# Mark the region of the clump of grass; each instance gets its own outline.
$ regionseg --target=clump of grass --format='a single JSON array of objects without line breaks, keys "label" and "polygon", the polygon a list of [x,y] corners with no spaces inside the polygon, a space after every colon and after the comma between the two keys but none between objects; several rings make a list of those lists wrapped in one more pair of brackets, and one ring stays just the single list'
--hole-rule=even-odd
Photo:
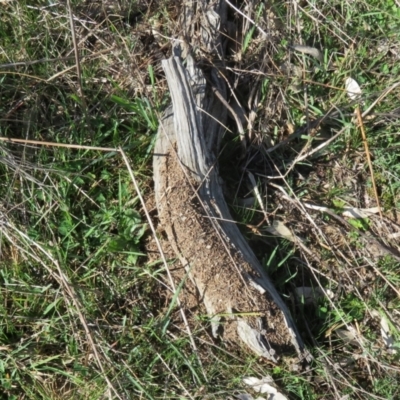
[{"label": "clump of grass", "polygon": [[[108,393],[121,398],[140,391],[148,382],[144,383],[134,365],[150,357],[149,363],[140,367],[142,372],[162,362],[151,349],[159,331],[153,311],[160,309],[159,299],[151,295],[159,288],[155,279],[159,273],[157,266],[147,265],[141,241],[148,230],[128,173],[117,151],[104,153],[91,150],[9,144],[2,143],[1,151],[1,284],[1,360],[0,377],[3,394],[10,398],[100,398]],[[146,193],[150,174],[148,165],[157,124],[157,109],[152,102],[159,99],[156,79],[152,76],[153,92],[150,98],[145,87],[136,84],[136,97],[132,98],[131,82],[117,79],[116,75],[126,62],[135,62],[126,50],[141,41],[128,34],[131,28],[122,23],[98,27],[90,32],[97,45],[96,50],[86,42],[89,32],[87,24],[109,22],[79,18],[78,10],[84,3],[74,5],[76,34],[80,53],[82,94],[79,93],[68,10],[62,5],[32,6],[24,2],[11,2],[2,8],[2,49],[0,130],[3,137],[96,147],[116,148],[122,145],[128,153]],[[148,66],[131,75],[132,80],[148,76]],[[162,389],[146,388],[149,398]],[[111,34],[113,38],[112,44],[106,40]]]}]

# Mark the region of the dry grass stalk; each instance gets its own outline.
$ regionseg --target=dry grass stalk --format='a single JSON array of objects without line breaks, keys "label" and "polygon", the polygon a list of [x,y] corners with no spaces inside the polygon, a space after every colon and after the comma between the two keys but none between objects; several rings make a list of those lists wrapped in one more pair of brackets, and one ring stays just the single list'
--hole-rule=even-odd
[{"label": "dry grass stalk", "polygon": [[373,168],[370,153],[368,143],[364,127],[363,119],[361,114],[360,107],[361,106],[357,106],[356,110],[357,116],[358,121],[361,132],[363,142],[370,172],[371,179],[373,187],[375,198],[379,211],[380,217],[383,218],[382,212],[381,208],[378,194],[375,180]]}]

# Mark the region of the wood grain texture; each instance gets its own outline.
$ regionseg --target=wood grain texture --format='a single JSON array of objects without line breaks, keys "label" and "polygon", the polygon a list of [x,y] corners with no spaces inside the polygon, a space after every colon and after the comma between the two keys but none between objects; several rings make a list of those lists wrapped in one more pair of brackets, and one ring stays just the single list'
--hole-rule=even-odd
[{"label": "wood grain texture", "polygon": [[[158,132],[153,160],[156,202],[160,221],[167,234],[170,243],[197,289],[209,315],[213,335],[238,346],[245,345],[258,355],[275,362],[284,354],[297,354],[300,359],[309,358],[289,311],[256,257],[234,222],[224,198],[215,155],[218,151],[220,140],[226,120],[226,111],[215,97],[201,69],[197,67],[191,55],[187,52],[185,68],[180,58],[181,49],[176,47],[174,56],[162,62],[171,94],[172,104],[166,111]],[[220,39],[214,25],[225,18],[216,13],[217,6],[211,11],[212,19],[205,16],[202,23],[207,41],[205,47],[216,49],[209,41]],[[218,87],[222,94],[226,91],[217,71],[211,71],[207,78],[211,84]],[[184,13],[186,19],[196,13]],[[212,28],[206,25],[211,20]]]}]

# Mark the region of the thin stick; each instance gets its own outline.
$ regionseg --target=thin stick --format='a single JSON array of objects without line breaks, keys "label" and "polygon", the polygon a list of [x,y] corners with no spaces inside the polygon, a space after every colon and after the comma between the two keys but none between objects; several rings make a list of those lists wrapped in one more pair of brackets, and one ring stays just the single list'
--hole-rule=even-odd
[{"label": "thin stick", "polygon": [[75,33],[75,29],[72,11],[70,0],[67,0],[67,6],[69,14],[70,25],[73,44],[74,48],[74,52],[76,64],[76,69],[78,81],[79,94],[81,99],[83,108],[86,114],[87,109],[87,106],[86,101],[83,94],[82,85],[81,72],[79,54],[77,42]]},{"label": "thin stick", "polygon": [[[367,234],[354,227],[346,220],[339,215],[335,213],[330,209],[326,207],[323,207],[306,203],[303,203],[303,206],[312,209],[327,213],[328,214],[353,231],[358,233],[362,238],[366,240],[367,243],[371,243],[379,248],[379,249],[383,254],[391,256],[398,261],[400,261],[400,257],[390,248],[382,244],[376,237],[367,235]],[[400,299],[400,292],[392,286],[393,290],[398,294]],[[389,286],[391,284],[388,282]]]},{"label": "thin stick", "polygon": [[15,71],[1,71],[1,75],[15,75],[28,78],[39,81],[40,82],[47,82],[47,80],[36,76],[23,73],[22,73]]},{"label": "thin stick", "polygon": [[383,92],[370,106],[368,109],[361,114],[363,118],[370,113],[370,112],[376,105],[378,103],[381,101],[391,92],[397,87],[400,85],[400,82],[397,82]]},{"label": "thin stick", "polygon": [[30,144],[43,146],[62,147],[74,149],[92,150],[97,151],[111,152],[113,151],[118,152],[117,148],[111,148],[91,146],[68,144],[52,142],[32,140],[26,139],[19,139],[3,137],[0,137],[0,141],[2,141],[11,143],[15,143]]},{"label": "thin stick", "polygon": [[225,0],[225,2],[237,12],[241,15],[257,28],[258,31],[266,38],[267,38],[271,35],[269,35],[252,19],[248,16],[244,14],[241,10],[234,6],[229,0]]},{"label": "thin stick", "polygon": [[158,352],[156,352],[157,355],[160,360],[168,370],[170,374],[171,374],[178,384],[190,399],[194,400],[194,398],[190,393],[185,387],[177,375],[174,373],[166,362]]},{"label": "thin stick", "polygon": [[69,60],[70,59],[75,57],[73,56],[66,56],[68,57],[50,58],[44,58],[31,61],[27,61],[19,62],[4,64],[0,64],[0,69],[7,68],[15,68],[21,66],[27,66],[34,65],[39,63],[43,63],[61,61]]},{"label": "thin stick", "polygon": [[246,148],[245,134],[242,123],[238,115],[225,99],[223,96],[215,86],[211,86],[214,93],[223,104],[228,110],[231,114],[233,118],[234,118],[238,129],[239,135],[242,145]]},{"label": "thin stick", "polygon": [[366,135],[365,132],[363,121],[360,109],[360,108],[359,104],[356,109],[357,116],[359,124],[365,149],[367,159],[370,171],[371,178],[375,197],[379,212],[380,217],[383,218],[376,186],[375,178],[374,177],[374,173],[370,156],[369,148]]}]

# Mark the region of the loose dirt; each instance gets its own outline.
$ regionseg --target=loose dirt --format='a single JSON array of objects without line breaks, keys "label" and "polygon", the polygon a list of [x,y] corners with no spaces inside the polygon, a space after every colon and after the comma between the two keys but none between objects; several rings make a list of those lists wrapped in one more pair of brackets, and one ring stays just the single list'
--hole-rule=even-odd
[{"label": "loose dirt", "polygon": [[245,261],[240,253],[226,243],[207,216],[196,193],[199,184],[189,179],[178,159],[176,153],[170,145],[168,150],[160,159],[158,190],[160,197],[157,202],[160,223],[167,234],[169,242],[197,289],[199,301],[204,301],[208,310],[213,310],[213,315],[208,316],[213,323],[219,320],[218,334],[226,341],[237,344],[241,342],[238,332],[238,322],[244,319],[250,326],[258,331],[265,340],[265,347],[274,354],[295,353],[282,312],[267,294],[261,294],[259,290],[249,283],[249,278],[255,275],[252,267]]}]

